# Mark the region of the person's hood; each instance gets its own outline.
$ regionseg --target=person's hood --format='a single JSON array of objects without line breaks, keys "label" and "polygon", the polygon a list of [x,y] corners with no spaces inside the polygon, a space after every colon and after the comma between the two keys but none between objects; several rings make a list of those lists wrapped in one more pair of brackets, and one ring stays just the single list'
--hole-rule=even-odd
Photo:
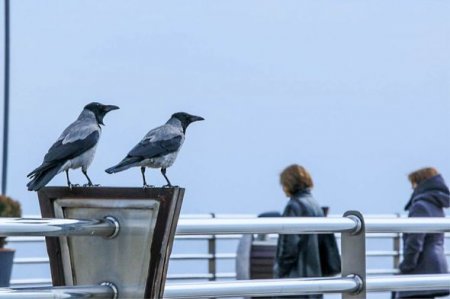
[{"label": "person's hood", "polygon": [[431,202],[439,207],[443,207],[448,208],[450,205],[450,191],[441,175],[437,175],[423,182],[416,187],[410,199],[406,205],[404,210],[409,210],[413,202],[420,200]]}]

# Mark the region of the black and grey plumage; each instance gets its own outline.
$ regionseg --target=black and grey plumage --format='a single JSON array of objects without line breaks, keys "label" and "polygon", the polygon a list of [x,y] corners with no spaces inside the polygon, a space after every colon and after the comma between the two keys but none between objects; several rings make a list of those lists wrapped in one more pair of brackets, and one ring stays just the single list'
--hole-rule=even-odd
[{"label": "black and grey plumage", "polygon": [[51,147],[45,156],[42,164],[27,175],[31,180],[27,185],[29,191],[37,191],[46,185],[54,176],[63,171],[66,172],[67,183],[69,187],[73,186],[69,178],[69,169],[81,168],[88,181],[87,186],[93,186],[92,182],[87,173],[87,169],[93,160],[98,142],[101,134],[101,125],[104,125],[103,120],[104,116],[109,112],[113,110],[119,109],[119,107],[112,105],[105,105],[95,102],[86,105],[76,121],[69,125]]},{"label": "black and grey plumage", "polygon": [[140,167],[142,175],[144,187],[148,187],[145,177],[145,171],[146,167],[153,168],[161,168],[161,172],[167,182],[167,186],[172,186],[166,174],[166,169],[174,163],[185,138],[186,129],[192,122],[204,120],[204,118],[186,113],[179,112],[172,115],[170,119],[165,124],[150,131],[144,137],[128,154],[123,160],[116,165],[105,170],[109,174],[123,171],[132,167]]}]

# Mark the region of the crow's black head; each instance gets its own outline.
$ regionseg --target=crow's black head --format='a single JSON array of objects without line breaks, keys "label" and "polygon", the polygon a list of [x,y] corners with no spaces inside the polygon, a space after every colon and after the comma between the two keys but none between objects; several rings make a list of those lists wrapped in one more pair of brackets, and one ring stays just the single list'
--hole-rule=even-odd
[{"label": "crow's black head", "polygon": [[104,105],[100,103],[96,102],[92,102],[84,107],[84,109],[89,110],[93,112],[97,120],[98,124],[104,125],[103,120],[104,116],[110,111],[119,109],[119,107],[114,105]]},{"label": "crow's black head", "polygon": [[187,113],[183,112],[179,112],[174,114],[173,113],[172,117],[177,119],[181,122],[183,129],[184,133],[190,123],[197,121],[201,121],[205,119],[199,116],[191,115]]}]

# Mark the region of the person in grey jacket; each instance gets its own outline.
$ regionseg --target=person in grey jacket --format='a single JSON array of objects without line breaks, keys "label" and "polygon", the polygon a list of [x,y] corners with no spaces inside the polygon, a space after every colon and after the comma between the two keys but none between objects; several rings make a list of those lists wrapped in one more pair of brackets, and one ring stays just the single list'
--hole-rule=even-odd
[{"label": "person in grey jacket", "polygon": [[[403,260],[400,265],[400,270],[401,274],[431,274],[448,273],[447,263],[444,251],[444,233],[405,233],[403,236]],[[444,208],[448,208],[450,203],[450,192],[443,178],[436,169],[429,167],[420,169],[411,173],[408,178],[414,190],[410,199],[405,207],[408,212],[408,217],[445,217]],[[432,298],[449,295],[449,289],[445,290],[409,291],[398,292],[395,298]]]},{"label": "person in grey jacket", "polygon": [[[274,269],[274,278],[281,278],[318,277],[322,276],[320,260],[318,236],[313,234],[304,234],[298,235],[290,234],[288,235],[280,235],[278,241]],[[283,217],[324,217],[322,210],[318,203],[311,194],[313,183],[311,176],[304,167],[295,164],[284,169],[280,176],[280,181],[286,195],[290,198],[283,212]],[[297,295],[288,298],[323,298],[322,294],[313,294],[309,295]]]}]

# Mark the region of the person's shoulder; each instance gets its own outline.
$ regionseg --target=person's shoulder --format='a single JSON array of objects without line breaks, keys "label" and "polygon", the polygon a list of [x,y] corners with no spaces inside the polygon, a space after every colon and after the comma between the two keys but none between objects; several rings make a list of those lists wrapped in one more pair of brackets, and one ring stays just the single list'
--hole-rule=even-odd
[{"label": "person's shoulder", "polygon": [[433,205],[429,202],[425,200],[416,199],[412,204],[410,208],[409,209],[409,216],[413,216],[420,217],[420,216],[425,217],[430,215],[431,214],[430,209]]},{"label": "person's shoulder", "polygon": [[285,211],[292,211],[297,212],[301,210],[302,208],[302,206],[299,200],[298,199],[293,197],[292,199],[291,197],[286,205]]},{"label": "person's shoulder", "polygon": [[411,205],[411,208],[409,209],[417,209],[426,208],[430,203],[425,200],[426,198],[427,197],[423,197],[415,199]]},{"label": "person's shoulder", "polygon": [[293,198],[290,198],[286,206],[289,207],[298,207],[300,204],[299,200],[297,198],[291,197]]}]

